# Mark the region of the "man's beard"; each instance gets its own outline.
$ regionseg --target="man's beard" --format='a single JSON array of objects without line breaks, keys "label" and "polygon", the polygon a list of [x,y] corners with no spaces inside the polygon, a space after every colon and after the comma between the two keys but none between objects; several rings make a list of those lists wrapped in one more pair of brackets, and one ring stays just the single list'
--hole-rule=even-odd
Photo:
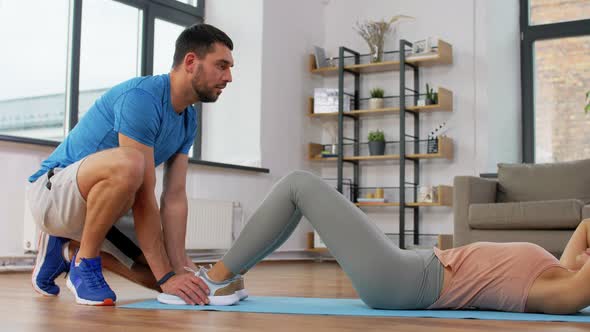
[{"label": "man's beard", "polygon": [[214,102],[218,99],[219,95],[216,93],[215,88],[209,88],[204,84],[200,84],[199,79],[203,81],[207,80],[203,77],[203,70],[202,65],[200,65],[196,74],[192,81],[193,90],[198,95],[199,101],[205,103]]}]

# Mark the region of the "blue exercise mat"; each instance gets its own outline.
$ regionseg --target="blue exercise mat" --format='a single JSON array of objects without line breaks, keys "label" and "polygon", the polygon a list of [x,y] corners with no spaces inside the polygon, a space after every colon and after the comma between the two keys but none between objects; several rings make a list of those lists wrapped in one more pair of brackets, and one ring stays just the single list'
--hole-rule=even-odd
[{"label": "blue exercise mat", "polygon": [[575,315],[556,315],[502,312],[494,311],[460,310],[377,310],[369,308],[359,299],[306,298],[300,297],[265,297],[252,296],[232,306],[198,306],[161,304],[155,300],[151,300],[118,306],[120,308],[166,310],[224,311],[229,312],[242,312],[288,314],[319,315],[363,316],[374,317],[423,317],[457,319],[475,319],[521,321],[539,321],[590,322],[590,307]]}]

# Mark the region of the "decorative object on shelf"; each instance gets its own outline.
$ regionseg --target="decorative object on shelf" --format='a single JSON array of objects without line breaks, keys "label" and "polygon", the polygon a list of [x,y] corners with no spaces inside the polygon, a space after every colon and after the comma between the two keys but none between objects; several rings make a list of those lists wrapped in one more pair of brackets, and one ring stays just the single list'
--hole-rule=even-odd
[{"label": "decorative object on shelf", "polygon": [[410,57],[420,56],[431,55],[437,52],[438,44],[438,37],[428,37],[424,39],[412,42],[412,52]]},{"label": "decorative object on shelf", "polygon": [[318,46],[314,46],[314,52],[316,64],[316,68],[320,68],[327,67],[329,66],[324,48],[322,48]]},{"label": "decorative object on shelf", "polygon": [[358,198],[357,201],[357,203],[385,203],[385,199],[383,198]]},{"label": "decorative object on shelf", "polygon": [[374,196],[375,194],[375,198],[383,199],[384,197],[384,192],[383,188],[376,188],[375,191]]},{"label": "decorative object on shelf", "polygon": [[584,109],[586,114],[589,112],[590,112],[590,89],[586,94],[586,98],[585,102],[586,104]]},{"label": "decorative object on shelf", "polygon": [[370,94],[371,98],[369,100],[369,109],[380,109],[384,107],[384,90],[381,88],[375,88],[371,90],[370,89]]},{"label": "decorative object on shelf", "polygon": [[396,25],[401,19],[413,19],[413,17],[402,15],[396,15],[388,21],[383,20],[379,21],[366,21],[361,24],[357,21],[354,29],[355,29],[368,44],[370,51],[371,58],[370,63],[383,62],[384,45],[385,37],[389,34],[395,35]]},{"label": "decorative object on shelf", "polygon": [[337,124],[333,122],[325,122],[321,124],[323,128],[330,137],[331,144],[327,144],[323,146],[323,151],[322,149],[321,155],[323,158],[336,157],[338,156],[338,152],[337,137]]},{"label": "decorative object on shelf", "polygon": [[427,142],[427,154],[434,154],[438,153],[438,137],[434,136],[429,136]]},{"label": "decorative object on shelf", "polygon": [[374,156],[375,155],[384,155],[385,151],[385,146],[386,142],[385,141],[384,132],[380,130],[375,130],[377,131],[373,131],[369,132],[368,138],[369,142],[369,149],[370,155]]},{"label": "decorative object on shelf", "polygon": [[[313,113],[317,114],[326,113],[333,113],[339,111],[338,94],[338,88],[314,88],[314,100]],[[350,95],[344,93],[344,103],[343,112],[350,112],[351,102],[352,100]]]},{"label": "decorative object on shelf", "polygon": [[427,44],[427,40],[425,39],[421,40],[419,40],[414,42],[412,45],[412,53],[413,55],[418,54],[428,53]]},{"label": "decorative object on shelf", "polygon": [[[328,147],[331,149],[327,150],[323,150],[321,153],[321,157],[324,158],[331,158],[336,157],[338,156],[337,151],[337,146],[336,144],[328,145]],[[336,150],[336,152],[333,151]]]},{"label": "decorative object on shelf", "polygon": [[319,235],[319,233],[318,232],[314,230],[313,235],[313,248],[327,248],[326,244],[324,242]]},{"label": "decorative object on shelf", "polygon": [[428,83],[426,85],[426,96],[425,103],[426,105],[430,105],[437,104],[438,102],[438,92],[434,92],[434,89],[430,87]]},{"label": "decorative object on shelf", "polygon": [[436,202],[436,187],[428,186],[419,186],[418,191],[418,202],[427,203],[432,203]]},{"label": "decorative object on shelf", "polygon": [[438,149],[438,145],[439,137],[448,129],[446,126],[446,122],[444,122],[435,129],[429,133],[427,143],[427,153],[430,154],[435,154],[439,152]]}]

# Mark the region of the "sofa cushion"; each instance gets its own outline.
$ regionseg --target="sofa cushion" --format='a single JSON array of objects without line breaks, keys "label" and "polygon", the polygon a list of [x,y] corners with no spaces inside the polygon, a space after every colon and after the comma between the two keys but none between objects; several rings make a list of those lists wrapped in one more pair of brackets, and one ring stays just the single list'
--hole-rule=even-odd
[{"label": "sofa cushion", "polygon": [[513,202],[570,199],[579,199],[585,202],[590,202],[590,159],[570,162],[564,162],[545,164],[498,164],[498,185],[497,202]]},{"label": "sofa cushion", "polygon": [[468,222],[471,228],[476,229],[528,229],[532,230],[537,229],[575,229],[581,221],[581,212],[584,205],[580,200],[569,199],[565,200],[526,202],[500,203],[492,204],[471,204],[469,208]]}]

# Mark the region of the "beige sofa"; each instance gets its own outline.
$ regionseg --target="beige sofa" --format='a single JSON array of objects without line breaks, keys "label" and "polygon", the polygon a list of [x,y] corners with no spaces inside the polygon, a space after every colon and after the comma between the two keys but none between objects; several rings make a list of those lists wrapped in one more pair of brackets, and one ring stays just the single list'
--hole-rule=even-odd
[{"label": "beige sofa", "polygon": [[455,247],[479,241],[506,242],[522,241],[536,243],[556,255],[561,254],[569,238],[581,220],[590,217],[590,183],[590,160],[544,164],[498,164],[498,179],[492,179],[469,176],[459,176],[454,178],[454,232],[453,243]]}]

